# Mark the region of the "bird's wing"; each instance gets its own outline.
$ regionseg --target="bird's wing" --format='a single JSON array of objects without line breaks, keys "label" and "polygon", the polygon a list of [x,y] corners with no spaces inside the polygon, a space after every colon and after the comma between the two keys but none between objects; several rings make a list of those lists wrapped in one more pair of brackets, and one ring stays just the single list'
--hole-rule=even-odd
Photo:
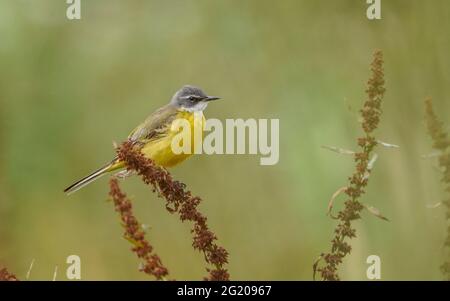
[{"label": "bird's wing", "polygon": [[129,141],[137,142],[139,141],[143,142],[155,139],[159,137],[161,133],[167,132],[167,128],[171,126],[172,122],[176,117],[178,112],[177,108],[169,104],[159,109],[153,113],[141,124],[132,131],[128,137]]}]

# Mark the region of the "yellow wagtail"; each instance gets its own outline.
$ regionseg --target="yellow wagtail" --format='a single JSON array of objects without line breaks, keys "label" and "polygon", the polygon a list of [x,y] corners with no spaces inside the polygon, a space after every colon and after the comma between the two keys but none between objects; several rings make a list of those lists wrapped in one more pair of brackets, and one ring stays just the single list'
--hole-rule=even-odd
[{"label": "yellow wagtail", "polygon": [[[144,156],[151,159],[157,164],[163,167],[171,167],[180,163],[189,157],[193,152],[188,153],[174,154],[172,150],[171,144],[173,137],[179,132],[172,129],[172,122],[179,119],[184,119],[188,121],[191,127],[192,132],[197,125],[203,128],[204,120],[203,111],[207,106],[210,101],[219,99],[219,97],[211,96],[207,96],[200,88],[188,85],[186,85],[176,92],[168,104],[160,108],[153,113],[141,124],[134,129],[128,137],[129,141],[135,142]],[[70,194],[82,188],[107,173],[118,170],[123,169],[126,165],[116,157],[109,163],[71,185],[64,190],[65,193]],[[196,124],[200,121],[201,125]],[[200,118],[196,118],[200,115]]]}]

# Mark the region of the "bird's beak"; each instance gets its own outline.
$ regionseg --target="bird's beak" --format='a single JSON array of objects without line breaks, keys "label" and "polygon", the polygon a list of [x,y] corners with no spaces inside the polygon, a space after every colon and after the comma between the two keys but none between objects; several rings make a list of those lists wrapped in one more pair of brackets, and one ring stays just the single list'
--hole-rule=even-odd
[{"label": "bird's beak", "polygon": [[220,99],[220,97],[213,96],[209,96],[204,100],[207,101],[212,101]]}]

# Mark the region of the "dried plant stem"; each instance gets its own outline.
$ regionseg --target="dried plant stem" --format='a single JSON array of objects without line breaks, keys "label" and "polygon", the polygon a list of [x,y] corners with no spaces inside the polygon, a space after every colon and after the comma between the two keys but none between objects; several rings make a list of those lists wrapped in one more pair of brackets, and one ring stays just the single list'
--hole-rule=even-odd
[{"label": "dried plant stem", "polygon": [[31,273],[32,270],[34,265],[35,259],[32,259],[31,263],[30,264],[29,268],[27,272],[26,277],[26,278],[24,279],[29,280]]},{"label": "dried plant stem", "polygon": [[207,219],[197,208],[201,201],[199,197],[193,196],[191,192],[186,189],[186,185],[174,180],[168,171],[158,166],[148,159],[144,157],[138,149],[135,149],[132,142],[128,141],[120,146],[117,151],[119,159],[125,162],[128,169],[136,172],[147,185],[151,186],[154,192],[158,192],[159,196],[165,199],[166,203],[166,209],[171,213],[178,213],[181,222],[190,221],[194,224],[191,232],[194,234],[192,246],[197,250],[202,252],[207,263],[212,265],[214,268],[206,268],[209,274],[204,280],[229,280],[229,276],[228,272],[224,267],[228,260],[228,253],[224,248],[219,246],[215,242],[218,237],[207,227]]},{"label": "dried plant stem", "polygon": [[168,270],[163,265],[158,255],[153,252],[153,248],[149,242],[145,238],[145,233],[142,229],[141,225],[137,220],[133,214],[131,201],[120,189],[117,178],[112,178],[110,181],[110,195],[114,203],[115,209],[120,215],[123,227],[124,227],[125,231],[124,237],[133,244],[132,251],[140,258],[144,261],[144,262],[140,270],[147,274],[152,275],[158,280],[164,280],[168,274]]},{"label": "dried plant stem", "polygon": [[[368,87],[366,91],[368,97],[363,106],[360,112],[363,118],[362,127],[365,136],[358,138],[359,151],[353,154],[356,166],[355,172],[349,179],[348,185],[341,191],[337,192],[330,202],[329,210],[331,210],[333,200],[340,192],[344,192],[348,198],[344,204],[344,208],[338,212],[336,218],[340,221],[334,231],[335,235],[331,242],[332,246],[331,251],[320,255],[319,259],[315,263],[313,267],[315,277],[316,272],[319,272],[323,280],[340,280],[337,271],[345,256],[351,252],[351,247],[345,240],[356,237],[356,231],[352,226],[352,222],[360,218],[360,213],[365,207],[359,200],[365,191],[374,160],[373,150],[378,143],[377,139],[374,137],[373,132],[378,126],[381,114],[381,104],[385,91],[384,84],[383,61],[383,56],[381,51],[375,51],[371,67],[372,75],[368,82]],[[323,260],[325,264],[319,268],[319,264]]]},{"label": "dried plant stem", "polygon": [[438,153],[438,161],[443,175],[442,180],[445,186],[445,190],[447,193],[446,199],[440,203],[445,205],[446,209],[447,231],[447,236],[444,245],[446,253],[446,258],[444,262],[441,266],[441,270],[446,280],[450,282],[450,140],[447,133],[444,128],[443,123],[439,121],[434,111],[431,98],[425,99],[425,118],[429,134],[433,141],[433,147]]},{"label": "dried plant stem", "polygon": [[5,268],[1,268],[0,271],[0,281],[18,281],[18,279],[15,275],[11,273]]}]

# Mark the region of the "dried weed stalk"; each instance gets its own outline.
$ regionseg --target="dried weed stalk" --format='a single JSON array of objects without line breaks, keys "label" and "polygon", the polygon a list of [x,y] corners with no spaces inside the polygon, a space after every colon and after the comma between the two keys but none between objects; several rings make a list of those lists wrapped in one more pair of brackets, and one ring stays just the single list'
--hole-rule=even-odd
[{"label": "dried weed stalk", "polygon": [[199,197],[195,196],[187,189],[185,184],[174,180],[167,170],[158,166],[153,162],[142,155],[139,150],[135,149],[132,142],[126,141],[117,150],[118,157],[126,163],[127,169],[137,172],[145,183],[152,187],[153,191],[158,193],[159,196],[165,199],[166,203],[166,209],[171,213],[178,213],[181,222],[190,221],[194,224],[191,231],[194,235],[192,246],[197,250],[202,252],[207,263],[212,265],[212,268],[207,268],[208,275],[204,280],[229,280],[229,273],[224,267],[228,260],[228,252],[222,247],[216,245],[217,236],[207,227],[207,219],[197,208],[201,201]]},{"label": "dried weed stalk", "polygon": [[115,211],[119,213],[125,232],[124,237],[133,244],[132,250],[138,257],[144,261],[144,262],[140,268],[140,270],[147,274],[152,275],[158,280],[164,280],[168,274],[168,270],[162,263],[158,255],[153,252],[153,248],[149,242],[145,238],[145,233],[141,225],[137,220],[132,211],[132,204],[130,200],[120,189],[117,178],[112,178],[110,181],[110,190],[109,194],[114,202]]},{"label": "dried weed stalk", "polygon": [[[344,207],[335,218],[340,221],[334,231],[335,235],[331,242],[332,246],[331,251],[320,255],[319,259],[313,265],[314,275],[318,272],[323,280],[340,280],[337,271],[345,256],[351,252],[351,245],[345,240],[356,237],[356,231],[352,226],[353,221],[361,218],[360,213],[366,206],[359,201],[360,197],[364,194],[364,190],[368,183],[368,179],[376,156],[371,159],[374,148],[379,143],[374,136],[373,132],[378,126],[382,112],[381,105],[385,90],[384,85],[383,56],[381,51],[376,51],[373,57],[373,61],[371,65],[372,76],[369,80],[366,92],[368,97],[363,107],[360,112],[363,120],[362,126],[365,136],[358,138],[357,144],[360,150],[352,154],[356,164],[356,169],[353,175],[349,179],[349,184],[339,191],[346,194],[348,198],[344,203]],[[324,262],[323,266],[319,267],[320,261]],[[332,204],[332,200],[329,205],[329,210],[331,210]],[[338,196],[336,194],[331,200]],[[380,215],[377,216],[386,219]]]},{"label": "dried weed stalk", "polygon": [[447,254],[445,262],[441,266],[441,270],[446,280],[450,281],[450,208],[450,139],[444,128],[443,123],[439,121],[434,111],[431,98],[425,99],[425,118],[429,135],[431,136],[433,143],[433,147],[438,153],[438,157],[439,165],[442,171],[442,182],[444,183],[447,194],[446,199],[442,203],[446,208],[446,219],[448,224],[447,229],[447,236],[444,245]]},{"label": "dried weed stalk", "polygon": [[18,281],[18,278],[13,274],[9,272],[6,268],[2,268],[1,270],[0,268],[0,281]]}]

